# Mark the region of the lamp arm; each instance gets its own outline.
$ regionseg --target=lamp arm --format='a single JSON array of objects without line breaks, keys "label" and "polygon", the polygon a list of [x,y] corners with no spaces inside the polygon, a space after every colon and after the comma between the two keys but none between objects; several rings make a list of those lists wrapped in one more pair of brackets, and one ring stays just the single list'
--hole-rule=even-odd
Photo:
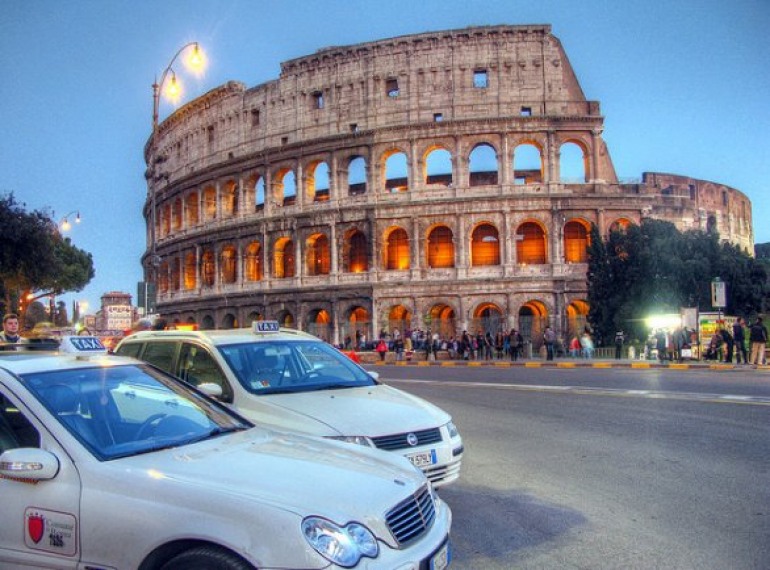
[{"label": "lamp arm", "polygon": [[197,41],[187,43],[180,48],[172,58],[167,66],[162,73],[160,81],[154,82],[152,86],[153,92],[153,132],[157,129],[159,112],[159,103],[161,90],[170,71],[172,71],[172,67],[176,60],[185,49],[192,46],[199,46]]}]

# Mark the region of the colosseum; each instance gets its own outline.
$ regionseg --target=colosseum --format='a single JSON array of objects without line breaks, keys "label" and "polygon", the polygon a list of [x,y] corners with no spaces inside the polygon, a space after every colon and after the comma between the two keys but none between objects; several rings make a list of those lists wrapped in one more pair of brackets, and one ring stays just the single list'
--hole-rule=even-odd
[{"label": "colosseum", "polygon": [[253,87],[231,81],[182,106],[158,126],[145,146],[148,192],[143,214],[147,222],[147,249],[142,259],[146,279],[157,284],[157,311],[171,323],[195,323],[203,329],[240,327],[258,318],[272,318],[338,343],[358,333],[371,339],[384,331],[430,329],[447,337],[468,331],[518,328],[537,345],[543,327],[551,324],[562,338],[583,326],[587,315],[586,250],[592,223],[605,233],[649,217],[672,221],[679,229],[717,228],[722,238],[749,250],[753,245],[750,201],[743,193],[721,184],[677,175],[646,172],[638,180],[618,180],[603,134],[603,121],[599,102],[587,100],[561,43],[548,25],[497,25],[418,34],[323,50],[282,63],[279,78]]}]

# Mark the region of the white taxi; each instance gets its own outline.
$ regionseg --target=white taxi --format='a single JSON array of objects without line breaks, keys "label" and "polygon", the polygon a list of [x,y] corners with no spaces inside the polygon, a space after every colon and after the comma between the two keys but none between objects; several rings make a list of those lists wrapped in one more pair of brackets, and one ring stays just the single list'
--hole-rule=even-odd
[{"label": "white taxi", "polygon": [[368,372],[332,346],[309,334],[292,329],[280,328],[276,321],[256,321],[250,329],[203,331],[142,331],[126,337],[116,348],[115,353],[140,358],[194,385],[218,386],[217,397],[233,406],[242,414],[259,424],[360,444],[402,454],[422,470],[436,488],[458,480],[464,447],[457,429],[447,413],[429,402],[378,382],[374,372]]},{"label": "white taxi", "polygon": [[345,568],[394,570],[443,569],[449,565],[450,508],[437,497],[423,474],[400,456],[312,437],[274,432],[257,426],[188,385],[140,361],[108,355],[98,339],[91,337],[64,337],[60,353],[10,352],[0,354],[0,489],[2,520],[0,527],[0,568],[48,568],[170,570],[322,569]]}]

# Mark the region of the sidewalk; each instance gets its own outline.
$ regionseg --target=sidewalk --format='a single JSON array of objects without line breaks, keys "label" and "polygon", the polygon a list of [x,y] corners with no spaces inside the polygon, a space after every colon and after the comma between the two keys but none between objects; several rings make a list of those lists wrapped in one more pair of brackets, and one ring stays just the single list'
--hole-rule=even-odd
[{"label": "sidewalk", "polygon": [[515,362],[508,360],[457,360],[443,359],[426,361],[422,353],[418,359],[396,361],[394,353],[387,353],[385,361],[380,361],[379,355],[365,352],[358,353],[363,363],[368,365],[407,366],[472,367],[485,367],[508,368],[514,367],[527,368],[592,368],[599,369],[622,368],[640,369],[705,370],[730,371],[735,370],[757,370],[770,371],[770,365],[763,365],[759,366],[706,361],[686,360],[682,362],[660,362],[651,360],[607,359],[602,358],[586,359],[560,358],[550,361],[538,358],[526,359],[520,359]]}]

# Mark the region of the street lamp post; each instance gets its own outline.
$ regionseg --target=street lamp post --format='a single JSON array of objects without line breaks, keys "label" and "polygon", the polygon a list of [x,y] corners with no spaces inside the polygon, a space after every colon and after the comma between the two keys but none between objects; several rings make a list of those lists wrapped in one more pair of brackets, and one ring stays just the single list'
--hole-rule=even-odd
[{"label": "street lamp post", "polygon": [[65,232],[70,230],[72,226],[70,222],[69,223],[69,218],[75,213],[75,223],[78,224],[81,222],[81,217],[79,211],[75,210],[62,217],[62,218],[59,224],[60,229]]},{"label": "street lamp post", "polygon": [[181,47],[173,57],[168,65],[162,73],[160,81],[155,81],[152,86],[153,92],[153,106],[152,127],[153,133],[157,130],[158,124],[160,96],[162,90],[169,73],[171,73],[171,82],[167,92],[170,97],[174,98],[178,97],[181,89],[173,69],[173,65],[177,58],[188,48],[193,47],[192,52],[186,63],[188,67],[193,70],[202,70],[204,63],[203,54],[198,42],[189,42]]}]

